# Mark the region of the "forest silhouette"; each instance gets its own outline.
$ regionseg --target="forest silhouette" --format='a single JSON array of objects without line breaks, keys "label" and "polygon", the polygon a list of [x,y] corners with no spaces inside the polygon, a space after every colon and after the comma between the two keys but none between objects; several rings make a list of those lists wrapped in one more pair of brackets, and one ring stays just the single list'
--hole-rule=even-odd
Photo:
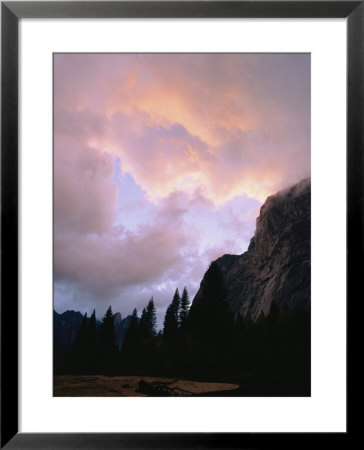
[{"label": "forest silhouette", "polygon": [[129,375],[171,377],[205,381],[236,382],[241,386],[237,395],[257,396],[284,395],[310,395],[310,374],[311,342],[310,311],[289,308],[287,304],[280,309],[274,301],[267,316],[263,314],[254,322],[241,316],[233,317],[227,302],[219,269],[216,263],[212,263],[206,273],[206,286],[201,297],[191,305],[186,287],[181,294],[176,290],[166,311],[162,330],[157,331],[157,313],[152,296],[139,317],[136,308],[132,313],[121,350],[116,347],[112,307],[107,310],[98,329],[94,310],[90,318],[84,315],[76,338],[70,350],[54,348],[54,373],[76,375]]}]

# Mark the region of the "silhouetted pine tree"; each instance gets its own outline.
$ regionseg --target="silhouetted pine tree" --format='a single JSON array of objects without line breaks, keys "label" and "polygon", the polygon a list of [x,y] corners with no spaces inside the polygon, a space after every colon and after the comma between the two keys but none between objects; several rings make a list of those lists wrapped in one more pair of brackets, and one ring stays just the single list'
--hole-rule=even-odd
[{"label": "silhouetted pine tree", "polygon": [[180,303],[179,318],[179,322],[181,327],[182,327],[188,315],[190,305],[189,296],[187,290],[185,285],[183,291]]},{"label": "silhouetted pine tree", "polygon": [[[170,304],[167,308],[165,315],[164,322],[163,335],[166,340],[168,340],[170,336],[171,332],[171,329],[175,331],[177,330],[177,326],[175,320],[175,318],[173,312],[172,305]],[[173,334],[173,332],[172,330],[172,334]]]},{"label": "silhouetted pine tree", "polygon": [[157,332],[156,328],[157,320],[156,314],[156,310],[153,297],[151,297],[150,301],[149,301],[146,309],[147,315],[147,329],[148,337],[152,337],[156,336]]},{"label": "silhouetted pine tree", "polygon": [[107,352],[115,350],[115,333],[113,319],[113,315],[111,306],[110,305],[104,316],[100,328],[100,346],[102,350]]},{"label": "silhouetted pine tree", "polygon": [[103,318],[100,328],[99,332],[98,357],[98,370],[104,373],[111,374],[115,373],[115,369],[117,364],[116,358],[115,335],[114,323],[112,310],[111,305],[106,312]]},{"label": "silhouetted pine tree", "polygon": [[122,348],[122,365],[124,364],[127,369],[132,371],[137,369],[138,365],[138,361],[140,358],[140,347],[141,339],[140,320],[138,317],[137,310],[134,308],[131,318],[129,326],[126,332]]},{"label": "silhouetted pine tree", "polygon": [[156,309],[154,304],[153,296],[149,301],[147,305],[143,310],[137,328],[137,341],[135,347],[133,347],[132,352],[126,345],[124,354],[126,357],[129,371],[135,369],[138,371],[143,371],[144,373],[152,371],[156,364],[155,351],[156,329],[156,324],[157,320],[156,315]]},{"label": "silhouetted pine tree", "polygon": [[140,337],[143,338],[147,338],[148,336],[148,314],[146,308],[143,308],[141,316],[139,323],[138,332]]},{"label": "silhouetted pine tree", "polygon": [[95,309],[94,309],[88,323],[87,332],[87,346],[90,352],[95,351],[97,337],[96,318]]},{"label": "silhouetted pine tree", "polygon": [[168,307],[166,311],[164,322],[164,333],[163,333],[165,340],[175,340],[178,334],[179,323],[180,299],[178,288],[177,288],[171,303]]},{"label": "silhouetted pine tree", "polygon": [[87,340],[87,323],[88,325],[87,313],[85,313],[82,319],[81,325],[75,340],[74,345],[74,350],[81,353],[85,351]]},{"label": "silhouetted pine tree", "polygon": [[87,331],[87,336],[85,350],[85,370],[90,373],[95,372],[95,367],[97,360],[97,339],[96,318],[95,309],[94,309],[88,322]]},{"label": "silhouetted pine tree", "polygon": [[88,321],[87,317],[87,313],[85,313],[82,319],[81,325],[72,348],[72,352],[73,366],[75,373],[84,373],[87,359],[86,355],[87,345],[87,325]]},{"label": "silhouetted pine tree", "polygon": [[134,347],[137,343],[139,330],[138,331],[139,325],[139,320],[136,309],[134,309],[131,317],[130,324],[125,334],[125,336],[123,346],[123,350],[126,350]]}]

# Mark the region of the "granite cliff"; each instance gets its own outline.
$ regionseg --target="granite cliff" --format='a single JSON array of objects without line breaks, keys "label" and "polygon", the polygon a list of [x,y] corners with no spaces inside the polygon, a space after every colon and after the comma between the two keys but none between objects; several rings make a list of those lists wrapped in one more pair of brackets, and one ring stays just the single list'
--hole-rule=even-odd
[{"label": "granite cliff", "polygon": [[[221,273],[222,281],[227,301],[231,310],[236,318],[240,315],[256,320],[262,312],[267,316],[273,301],[281,308],[285,305],[290,308],[310,309],[311,285],[311,271],[310,262],[311,258],[310,241],[311,207],[311,186],[310,179],[306,179],[293,186],[267,198],[261,209],[256,222],[256,230],[247,251],[241,255],[224,255],[216,260]],[[205,275],[193,302],[198,302],[206,288],[206,282]]]}]

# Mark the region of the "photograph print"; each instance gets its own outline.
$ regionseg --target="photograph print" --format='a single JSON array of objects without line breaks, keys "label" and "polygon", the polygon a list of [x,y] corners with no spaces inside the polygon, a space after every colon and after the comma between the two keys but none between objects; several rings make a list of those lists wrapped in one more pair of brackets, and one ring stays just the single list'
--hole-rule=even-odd
[{"label": "photograph print", "polygon": [[311,391],[311,68],[310,53],[227,54],[55,53],[53,57],[53,172],[53,228],[53,396],[61,397],[155,396],[160,397],[310,397]]}]

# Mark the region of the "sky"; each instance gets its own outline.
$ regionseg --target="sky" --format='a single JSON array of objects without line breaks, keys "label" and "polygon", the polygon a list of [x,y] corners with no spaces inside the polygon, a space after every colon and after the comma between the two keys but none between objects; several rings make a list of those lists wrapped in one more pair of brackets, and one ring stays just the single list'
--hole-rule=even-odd
[{"label": "sky", "polygon": [[254,232],[256,219],[266,197],[310,175],[310,54],[54,54],[54,308],[58,313],[70,309],[91,313],[95,307],[97,317],[102,317],[109,305],[124,317],[137,308],[139,314],[152,296],[158,311],[159,325],[177,287],[181,293],[185,285],[192,300],[210,262],[224,254],[243,254]]}]

